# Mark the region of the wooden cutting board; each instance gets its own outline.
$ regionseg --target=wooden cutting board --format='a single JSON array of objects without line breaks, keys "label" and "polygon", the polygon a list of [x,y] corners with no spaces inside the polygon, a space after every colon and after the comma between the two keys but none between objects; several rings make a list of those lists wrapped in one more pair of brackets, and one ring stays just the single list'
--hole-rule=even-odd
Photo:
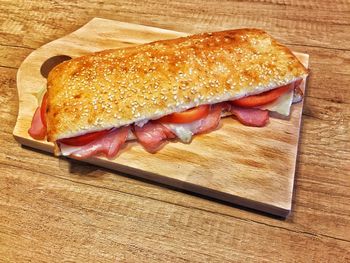
[{"label": "wooden cutting board", "polygon": [[[271,118],[269,124],[263,128],[257,128],[244,126],[230,117],[223,119],[219,129],[208,134],[196,136],[190,144],[176,143],[169,143],[156,154],[150,154],[135,142],[131,142],[115,160],[109,160],[101,157],[92,158],[84,161],[97,165],[130,174],[233,203],[281,216],[287,216],[291,209],[294,178],[301,117],[303,103],[293,105],[290,119],[284,119]],[[19,113],[13,135],[21,144],[53,153],[53,144],[34,140],[27,133],[35,110],[40,103],[43,92],[46,88],[46,79],[47,71],[65,55],[74,58],[88,53],[110,48],[117,48],[140,44],[162,39],[168,39],[188,35],[183,33],[145,26],[103,19],[95,18],[78,30],[64,37],[49,43],[36,50],[25,59],[18,71],[17,78],[17,85],[19,97]],[[295,53],[306,67],[308,63],[308,54]]]}]

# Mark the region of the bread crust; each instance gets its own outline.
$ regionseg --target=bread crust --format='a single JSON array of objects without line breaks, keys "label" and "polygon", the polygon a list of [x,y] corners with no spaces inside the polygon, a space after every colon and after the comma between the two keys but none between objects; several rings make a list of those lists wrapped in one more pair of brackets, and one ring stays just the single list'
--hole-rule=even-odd
[{"label": "bread crust", "polygon": [[215,103],[235,99],[269,90],[289,83],[306,76],[308,72],[288,48],[280,44],[265,32],[258,29],[239,29],[210,33],[206,33],[169,40],[158,41],[147,44],[120,49],[106,50],[64,62],[55,67],[48,76],[48,103],[47,113],[48,141],[54,141],[87,133],[126,125],[147,119],[155,119],[168,114],[185,110],[198,105]]}]

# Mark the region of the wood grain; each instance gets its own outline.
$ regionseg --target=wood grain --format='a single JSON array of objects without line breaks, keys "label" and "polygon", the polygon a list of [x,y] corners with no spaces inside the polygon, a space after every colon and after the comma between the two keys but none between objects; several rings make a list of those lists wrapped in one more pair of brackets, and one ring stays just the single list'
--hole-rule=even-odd
[{"label": "wood grain", "polygon": [[[350,42],[346,39],[333,38],[333,31],[349,32],[349,1],[255,1],[225,2],[225,6],[217,1],[193,1],[186,3],[176,0],[170,3],[129,1],[98,2],[86,0],[83,5],[73,1],[22,1],[0,1],[0,45],[2,52],[0,58],[0,108],[0,175],[0,262],[53,262],[57,261],[116,262],[150,262],[348,262],[350,254],[350,187],[349,106],[350,90],[346,87],[350,81],[349,58]],[[188,31],[206,27],[216,30],[216,26],[232,26],[231,21],[235,20],[242,24],[251,23],[258,27],[266,28],[294,50],[310,54],[311,73],[304,110],[292,214],[284,221],[239,208],[161,186],[72,160],[54,158],[50,155],[19,147],[11,134],[17,118],[18,102],[16,87],[16,69],[31,50],[75,30],[95,16],[149,25],[182,31]],[[260,14],[273,13],[274,19],[265,18]],[[240,14],[239,20],[233,11],[238,5]],[[69,197],[65,198],[64,188],[68,189]],[[326,43],[321,42],[323,38],[328,38]],[[305,37],[310,36],[312,44]],[[272,24],[274,20],[282,23]]]},{"label": "wood grain", "polygon": [[[102,17],[110,19],[192,33],[203,31],[212,31],[236,27],[256,27],[263,28],[273,35],[278,36],[283,43],[289,43],[320,46],[342,49],[350,49],[350,36],[347,32],[350,26],[349,1],[335,1],[330,4],[326,1],[302,1],[298,0],[278,1],[203,1],[197,0],[189,2],[184,0],[180,1],[150,1],[124,0],[117,3],[109,1],[104,2],[86,1],[82,7],[79,2],[27,1],[14,2],[13,4],[6,4],[6,12],[0,18],[3,33],[0,39],[0,43],[8,43],[28,47],[37,48],[43,43],[48,42],[75,30],[81,25],[86,23],[94,17]],[[45,17],[43,20],[36,10],[45,10]],[[314,10],[318,14],[311,16],[310,10]],[[23,34],[23,29],[31,33],[32,34]],[[62,10],[74,10],[74,12],[66,12]]]},{"label": "wood grain", "polygon": [[[302,103],[293,106],[293,111],[289,120],[271,119],[268,126],[260,129],[245,126],[233,121],[230,117],[223,120],[220,129],[207,135],[197,136],[189,145],[178,143],[170,143],[161,150],[155,154],[148,154],[137,143],[128,143],[127,149],[113,160],[97,157],[86,160],[87,162],[162,183],[208,196],[282,216],[288,216],[291,207],[296,155],[298,141]],[[17,85],[20,103],[18,119],[14,132],[16,139],[22,144],[46,151],[53,152],[53,144],[35,140],[28,135],[28,130],[36,107],[40,104],[38,100],[46,86],[46,80],[40,73],[40,69],[47,59],[60,55],[67,55],[71,57],[76,57],[90,52],[139,44],[161,39],[167,39],[182,36],[186,34],[156,28],[110,20],[95,18],[78,30],[69,35],[49,43],[30,54],[25,60],[19,69],[17,76]],[[308,55],[297,53],[298,57],[307,67],[308,61]]]},{"label": "wood grain", "polygon": [[[328,255],[329,260],[340,260],[344,262],[350,259],[347,242],[323,237],[310,237],[307,233],[301,234],[240,220],[234,220],[224,215],[213,216],[205,211],[190,209],[113,191],[91,187],[82,188],[80,184],[72,183],[44,175],[39,176],[27,170],[26,176],[14,175],[12,169],[3,167],[0,171],[2,175],[0,181],[4,188],[1,192],[0,228],[7,230],[2,235],[9,242],[1,247],[0,253],[4,254],[8,251],[33,251],[32,255],[25,257],[21,255],[11,258],[18,262],[34,258],[45,261],[45,254],[62,254],[65,261],[114,262],[233,262],[245,261],[256,262],[285,261],[292,257],[295,262],[302,262],[306,253],[314,262],[321,261],[323,257],[319,250]],[[62,257],[51,258],[50,262],[62,262]],[[10,207],[4,203],[4,196],[8,203],[16,203],[16,207]],[[252,247],[250,243],[261,243],[260,247]],[[245,233],[248,224],[252,235]],[[28,224],[34,226],[28,229],[21,227]],[[19,218],[14,223],[10,220],[15,216]],[[243,248],[245,254],[236,253]],[[33,248],[42,247],[41,252]],[[2,212],[11,208],[10,213]],[[151,205],[154,212],[148,211]],[[41,213],[33,213],[39,209]],[[30,205],[26,200],[32,200]],[[53,235],[47,235],[48,230]]]}]

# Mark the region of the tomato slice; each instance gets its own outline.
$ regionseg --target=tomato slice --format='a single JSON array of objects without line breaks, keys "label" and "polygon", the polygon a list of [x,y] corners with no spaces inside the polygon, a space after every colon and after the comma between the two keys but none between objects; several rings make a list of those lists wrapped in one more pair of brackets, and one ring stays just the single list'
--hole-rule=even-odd
[{"label": "tomato slice", "polygon": [[294,87],[294,83],[289,84],[260,94],[248,96],[243,98],[232,101],[231,102],[233,105],[243,107],[254,107],[264,105],[270,103],[274,101],[283,94],[285,93]]},{"label": "tomato slice", "polygon": [[67,145],[76,146],[80,146],[85,145],[101,137],[109,132],[111,130],[104,130],[102,131],[94,132],[78,136],[59,140],[59,142],[63,143]]},{"label": "tomato slice", "polygon": [[187,110],[183,112],[176,112],[158,119],[159,122],[166,123],[188,123],[201,119],[205,117],[209,114],[209,105],[203,105]]},{"label": "tomato slice", "polygon": [[41,119],[44,126],[45,127],[47,127],[46,120],[46,114],[47,102],[47,98],[48,96],[47,91],[43,96],[41,105],[40,109]]}]

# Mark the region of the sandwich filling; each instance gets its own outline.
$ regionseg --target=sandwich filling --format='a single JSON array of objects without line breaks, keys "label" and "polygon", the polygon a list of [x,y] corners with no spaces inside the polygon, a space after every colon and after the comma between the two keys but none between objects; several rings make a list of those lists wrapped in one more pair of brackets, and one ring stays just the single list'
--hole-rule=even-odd
[{"label": "sandwich filling", "polygon": [[[302,92],[300,89],[301,78],[293,83],[273,89],[269,91],[235,100],[208,105],[202,105],[183,112],[173,113],[154,120],[148,120],[117,128],[113,128],[64,139],[57,140],[56,144],[61,154],[65,156],[70,156],[79,159],[83,159],[98,155],[103,155],[108,158],[114,158],[126,142],[130,140],[136,140],[149,152],[153,153],[160,149],[167,140],[178,139],[185,143],[189,143],[192,139],[193,135],[205,133],[215,130],[218,126],[221,118],[227,116],[232,115],[241,123],[248,126],[263,127],[269,122],[269,112],[275,112],[281,115],[289,116],[292,103],[299,102],[302,97]],[[31,127],[28,132],[34,139],[44,139],[46,135],[46,117],[47,97],[45,93],[41,106],[37,108],[33,117]]]}]

